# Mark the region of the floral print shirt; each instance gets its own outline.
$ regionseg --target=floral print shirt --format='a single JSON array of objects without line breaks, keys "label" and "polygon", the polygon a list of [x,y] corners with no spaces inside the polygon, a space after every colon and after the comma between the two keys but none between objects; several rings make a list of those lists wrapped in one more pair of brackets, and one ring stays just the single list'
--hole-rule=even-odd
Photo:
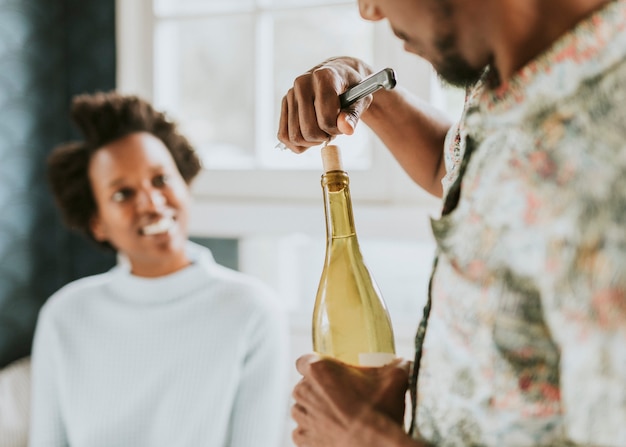
[{"label": "floral print shirt", "polygon": [[466,110],[458,127],[450,135],[446,158],[448,173],[443,183],[448,203],[457,184],[458,202],[431,223],[439,251],[430,290],[431,309],[422,349],[417,388],[415,436],[439,446],[521,447],[526,446],[626,446],[626,0],[612,1],[582,22],[507,82],[491,89],[482,83],[469,95]]}]

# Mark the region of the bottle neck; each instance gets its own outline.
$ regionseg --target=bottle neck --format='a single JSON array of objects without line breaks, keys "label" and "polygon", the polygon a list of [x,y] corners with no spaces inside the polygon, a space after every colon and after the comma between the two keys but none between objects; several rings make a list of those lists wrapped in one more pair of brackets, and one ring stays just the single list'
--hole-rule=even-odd
[{"label": "bottle neck", "polygon": [[355,237],[356,236],[349,185],[349,178],[346,172],[342,171],[331,171],[323,174],[321,182],[323,191],[326,222],[327,237],[329,241],[335,238]]}]

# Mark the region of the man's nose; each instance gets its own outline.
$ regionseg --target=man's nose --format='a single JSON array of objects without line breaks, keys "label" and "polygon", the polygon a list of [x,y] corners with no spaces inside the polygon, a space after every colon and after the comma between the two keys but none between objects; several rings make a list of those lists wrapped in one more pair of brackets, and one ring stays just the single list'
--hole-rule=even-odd
[{"label": "man's nose", "polygon": [[359,11],[362,18],[369,21],[380,21],[385,17],[377,6],[375,5],[373,0],[359,0],[358,3]]}]

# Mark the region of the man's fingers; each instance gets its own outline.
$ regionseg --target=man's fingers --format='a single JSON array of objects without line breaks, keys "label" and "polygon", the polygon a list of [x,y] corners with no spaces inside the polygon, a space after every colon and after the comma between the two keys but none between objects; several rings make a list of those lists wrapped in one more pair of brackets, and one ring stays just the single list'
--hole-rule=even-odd
[{"label": "man's fingers", "polygon": [[293,89],[294,93],[294,99],[298,106],[298,119],[300,130],[303,140],[308,144],[315,145],[320,144],[327,140],[329,137],[337,134],[336,123],[336,115],[330,119],[327,111],[328,105],[318,97],[322,92],[317,91],[309,76],[306,83],[295,84]]},{"label": "man's fingers", "polygon": [[300,126],[299,111],[299,107],[298,102],[295,96],[294,88],[291,88],[286,96],[287,101],[288,117],[288,138],[292,145],[301,145],[303,139]]},{"label": "man's fingers", "polygon": [[307,431],[300,427],[298,427],[292,431],[292,439],[295,445],[299,447],[306,447],[307,445]]},{"label": "man's fingers", "polygon": [[303,355],[296,360],[296,368],[299,373],[304,376],[307,376],[310,370],[310,365],[315,362],[320,360],[322,358],[317,354],[312,353]]},{"label": "man's fingers", "polygon": [[296,153],[302,153],[309,147],[296,145],[291,135],[299,133],[292,127],[296,125],[295,129],[298,129],[299,123],[290,120],[290,108],[289,104],[290,102],[289,98],[293,96],[293,94],[290,90],[283,98],[281,104],[281,110],[277,137],[280,143],[276,146],[285,149],[289,149]]},{"label": "man's fingers", "polygon": [[310,382],[306,379],[303,379],[297,383],[292,392],[292,395],[296,404],[302,407],[313,409],[319,409],[323,407],[324,403],[319,393],[315,390]]},{"label": "man's fingers", "polygon": [[307,426],[307,421],[308,413],[305,407],[301,405],[296,403],[291,408],[291,416],[294,421],[300,426]]}]

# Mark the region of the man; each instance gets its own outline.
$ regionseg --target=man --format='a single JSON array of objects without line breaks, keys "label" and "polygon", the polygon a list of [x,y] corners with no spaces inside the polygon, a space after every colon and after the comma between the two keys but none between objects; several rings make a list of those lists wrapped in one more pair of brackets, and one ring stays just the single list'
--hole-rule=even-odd
[{"label": "man", "polygon": [[443,79],[468,89],[466,108],[459,123],[452,125],[400,88],[376,93],[347,110],[339,110],[338,94],[373,71],[364,61],[346,57],[329,59],[298,78],[283,100],[278,136],[283,145],[298,153],[340,134],[351,134],[360,119],[372,128],[418,185],[443,199],[442,216],[431,223],[438,248],[425,316],[418,330],[410,386],[414,404],[410,434],[389,416],[402,400],[390,398],[408,379],[401,363],[377,369],[356,368],[308,354],[296,362],[303,377],[294,390],[292,414],[297,424],[292,437],[298,446],[500,446],[626,446],[626,0],[358,0],[362,17],[375,21],[387,19],[395,34],[405,42],[405,49],[430,61]]}]

